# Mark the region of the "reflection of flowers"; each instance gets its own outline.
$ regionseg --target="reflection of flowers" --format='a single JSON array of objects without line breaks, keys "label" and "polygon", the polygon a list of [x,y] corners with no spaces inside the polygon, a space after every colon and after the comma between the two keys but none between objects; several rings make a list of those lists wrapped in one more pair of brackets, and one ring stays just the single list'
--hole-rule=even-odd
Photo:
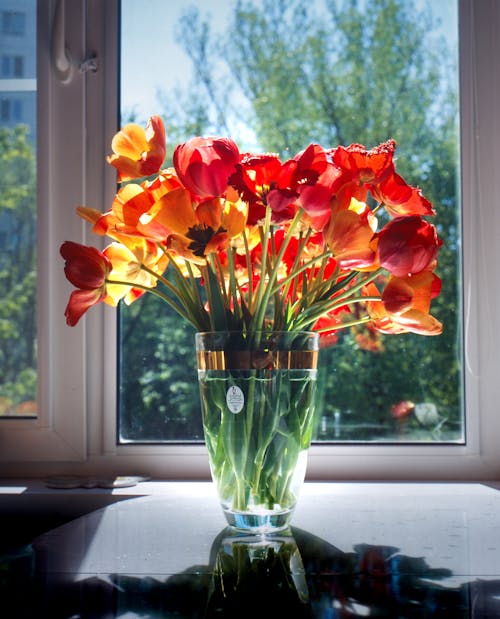
[{"label": "reflection of flowers", "polygon": [[405,431],[407,426],[408,422],[413,421],[413,427],[419,426],[431,431],[438,438],[442,426],[447,421],[447,417],[441,416],[438,412],[437,406],[431,402],[427,402],[415,403],[408,400],[404,400],[395,404],[391,407],[389,412],[391,417],[398,425],[399,431]]},{"label": "reflection of flowers", "polygon": [[[66,275],[78,289],[71,297],[66,312],[67,324],[75,325],[88,308],[102,301],[114,306],[122,299],[129,305],[146,291],[160,297],[199,331],[285,331],[316,330],[322,334],[324,343],[334,343],[337,329],[361,324],[382,333],[440,334],[442,326],[430,313],[431,300],[440,293],[440,280],[434,273],[440,242],[435,227],[423,218],[434,215],[434,209],[418,188],[412,187],[396,172],[394,161],[395,142],[391,140],[370,150],[357,144],[326,149],[314,143],[284,163],[275,155],[241,153],[232,139],[196,137],[174,149],[173,168],[162,169],[167,144],[162,120],[154,115],[145,129],[132,123],[125,126],[114,136],[109,161],[118,171],[118,180],[125,183],[117,193],[110,210],[103,214],[85,206],[78,209],[79,214],[93,225],[93,232],[110,237],[114,242],[101,253],[75,243],[63,244],[61,252],[66,261]],[[86,265],[95,276],[91,281],[81,275]],[[357,340],[372,348],[372,338]]]},{"label": "reflection of flowers", "polygon": [[395,419],[402,419],[406,417],[415,410],[415,405],[413,402],[406,400],[397,403],[392,406],[390,412],[391,416]]},{"label": "reflection of flowers", "polygon": [[313,616],[322,619],[328,619],[333,616],[343,619],[353,619],[366,616],[398,619],[402,617],[429,617],[445,619],[462,616],[467,606],[467,585],[455,588],[441,586],[438,582],[453,575],[449,570],[429,567],[423,558],[402,555],[396,547],[365,544],[354,545],[352,552],[344,552],[309,534],[293,529],[293,533],[301,554],[306,573]]}]

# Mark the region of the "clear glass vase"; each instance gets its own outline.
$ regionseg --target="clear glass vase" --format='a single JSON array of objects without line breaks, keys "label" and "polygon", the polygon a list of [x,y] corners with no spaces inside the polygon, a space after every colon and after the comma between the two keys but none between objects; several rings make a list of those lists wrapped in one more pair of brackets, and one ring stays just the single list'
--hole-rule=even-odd
[{"label": "clear glass vase", "polygon": [[319,338],[317,334],[308,332],[254,332],[246,334],[239,332],[196,333],[197,359],[204,433],[209,455],[211,472],[227,522],[237,529],[262,533],[277,531],[288,526],[305,476],[308,452],[314,427],[316,396],[316,374]]}]

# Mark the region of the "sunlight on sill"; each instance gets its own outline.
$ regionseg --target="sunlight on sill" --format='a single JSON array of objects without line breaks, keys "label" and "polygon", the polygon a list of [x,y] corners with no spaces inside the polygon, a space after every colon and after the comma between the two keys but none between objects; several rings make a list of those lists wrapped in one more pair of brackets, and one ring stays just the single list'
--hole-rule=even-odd
[{"label": "sunlight on sill", "polygon": [[28,487],[26,486],[6,486],[0,485],[0,495],[5,494],[22,494],[28,491]]}]

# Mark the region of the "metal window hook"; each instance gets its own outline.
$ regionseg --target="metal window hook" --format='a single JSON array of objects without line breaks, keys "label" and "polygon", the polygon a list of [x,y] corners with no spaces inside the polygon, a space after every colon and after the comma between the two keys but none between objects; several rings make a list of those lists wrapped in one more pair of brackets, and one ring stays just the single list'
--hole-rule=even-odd
[{"label": "metal window hook", "polygon": [[84,73],[90,72],[95,73],[99,70],[98,69],[97,55],[93,55],[88,58],[82,61],[79,66],[79,72]]},{"label": "metal window hook", "polygon": [[68,83],[72,80],[76,67],[80,73],[97,72],[98,68],[97,57],[95,54],[79,62],[74,60],[66,42],[65,23],[65,0],[57,0],[53,22],[51,40],[51,53],[53,70],[58,80],[62,83]]}]

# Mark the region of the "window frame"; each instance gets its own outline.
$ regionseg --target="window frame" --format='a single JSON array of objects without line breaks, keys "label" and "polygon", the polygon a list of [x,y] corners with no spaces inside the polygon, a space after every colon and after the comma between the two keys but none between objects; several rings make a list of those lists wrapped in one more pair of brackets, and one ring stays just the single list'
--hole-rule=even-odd
[{"label": "window frame", "polygon": [[[39,413],[37,419],[17,419],[1,420],[0,435],[2,468],[15,472],[21,470],[33,471],[33,463],[58,462],[82,462],[87,460],[95,440],[88,440],[95,434],[88,410],[96,410],[93,395],[98,389],[89,369],[98,367],[99,352],[92,346],[103,323],[98,311],[81,329],[61,329],[64,324],[63,312],[70,289],[61,277],[62,260],[58,254],[60,244],[68,238],[84,243],[89,241],[88,232],[75,215],[73,205],[92,203],[102,206],[114,188],[114,175],[100,162],[116,128],[118,74],[107,69],[117,65],[117,46],[107,36],[106,27],[114,22],[118,4],[116,0],[104,3],[94,0],[71,1],[71,11],[66,10],[63,0],[49,0],[37,2],[37,121],[38,283]],[[94,56],[100,60],[97,72],[88,71],[84,61]],[[59,68],[64,60],[68,61],[69,70],[64,74]],[[63,41],[63,48],[57,49],[57,41]]]},{"label": "window frame", "polygon": [[[40,262],[40,414],[37,420],[2,420],[0,427],[0,472],[8,465],[12,474],[23,475],[54,473],[148,474],[160,478],[209,478],[207,453],[203,445],[176,444],[160,445],[116,445],[116,311],[103,305],[95,308],[73,330],[67,327],[62,316],[71,288],[63,277],[58,247],[66,239],[95,244],[97,239],[75,215],[72,205],[87,204],[106,210],[115,191],[114,173],[103,161],[118,125],[118,46],[119,0],[72,0],[72,11],[65,14],[65,38],[73,63],[69,78],[55,71],[50,49],[50,33],[56,12],[65,6],[63,0],[39,2],[39,146]],[[495,437],[500,429],[500,417],[496,409],[499,398],[495,370],[500,367],[500,336],[492,326],[494,308],[500,306],[499,289],[491,285],[500,265],[500,222],[495,210],[495,171],[500,165],[500,75],[491,70],[490,59],[500,56],[500,41],[496,35],[500,22],[500,5],[494,0],[459,0],[460,107],[461,111],[461,185],[463,232],[463,316],[465,347],[465,405],[467,445],[316,444],[311,447],[307,474],[310,479],[498,479],[500,475],[500,454]],[[93,56],[97,58],[97,72],[82,70],[80,65]]]}]

